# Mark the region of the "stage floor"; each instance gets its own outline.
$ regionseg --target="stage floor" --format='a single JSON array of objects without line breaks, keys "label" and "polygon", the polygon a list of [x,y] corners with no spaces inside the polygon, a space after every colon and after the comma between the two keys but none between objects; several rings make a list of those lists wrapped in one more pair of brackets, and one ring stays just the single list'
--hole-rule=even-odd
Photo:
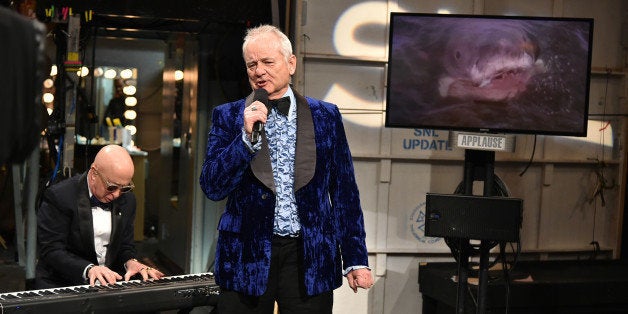
[{"label": "stage floor", "polygon": [[[487,273],[489,278],[486,289],[486,313],[593,313],[597,314],[608,313],[628,313],[628,262],[613,260],[587,260],[585,261],[553,261],[519,262],[512,271],[510,283],[507,287],[502,270],[491,270]],[[419,289],[423,296],[423,314],[443,313],[456,313],[457,295],[458,286],[456,281],[458,267],[456,263],[427,263],[419,265]],[[465,313],[476,313],[478,285],[474,277],[478,275],[472,271],[469,275],[469,284],[465,297]]]}]

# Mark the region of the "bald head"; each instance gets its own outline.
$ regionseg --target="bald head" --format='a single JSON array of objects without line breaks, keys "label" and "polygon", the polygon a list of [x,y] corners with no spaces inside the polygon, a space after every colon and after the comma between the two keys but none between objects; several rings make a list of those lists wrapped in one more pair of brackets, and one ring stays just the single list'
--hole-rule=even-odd
[{"label": "bald head", "polygon": [[133,162],[129,154],[126,149],[118,145],[107,145],[100,150],[96,156],[93,165],[99,172],[109,174],[110,171],[120,175],[125,174],[129,175],[129,178],[133,176],[134,168]]},{"label": "bald head", "polygon": [[134,167],[132,159],[126,149],[118,145],[107,145],[98,152],[91,166],[89,173],[90,186],[93,194],[102,201],[107,202],[119,197],[120,193],[119,190],[112,192],[107,191],[107,185],[127,186],[132,184],[132,179],[134,172]]}]

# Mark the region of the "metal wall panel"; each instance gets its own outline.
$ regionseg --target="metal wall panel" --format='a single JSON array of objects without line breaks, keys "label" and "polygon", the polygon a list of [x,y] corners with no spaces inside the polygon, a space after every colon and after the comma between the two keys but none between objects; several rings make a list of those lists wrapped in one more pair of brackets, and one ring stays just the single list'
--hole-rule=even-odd
[{"label": "metal wall panel", "polygon": [[305,16],[301,34],[304,39],[302,51],[309,55],[354,57],[359,58],[372,58],[376,59],[385,57],[387,48],[386,43],[387,34],[388,6],[387,1],[371,1],[349,0],[338,1],[330,0],[322,0],[320,1],[307,1],[307,10],[303,15]]},{"label": "metal wall panel", "polygon": [[319,60],[309,61],[305,64],[304,70],[305,78],[304,82],[306,87],[304,92],[308,96],[314,97],[335,103],[342,109],[359,110],[367,110],[382,111],[385,96],[384,83],[385,72],[382,64],[346,63],[348,62],[340,60],[320,59]]}]

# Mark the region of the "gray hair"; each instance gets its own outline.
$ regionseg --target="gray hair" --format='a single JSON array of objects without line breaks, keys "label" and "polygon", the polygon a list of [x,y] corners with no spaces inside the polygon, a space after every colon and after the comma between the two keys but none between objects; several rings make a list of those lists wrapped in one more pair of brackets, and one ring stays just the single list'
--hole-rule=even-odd
[{"label": "gray hair", "polygon": [[273,34],[279,39],[278,43],[280,52],[284,57],[287,62],[292,54],[292,46],[290,41],[288,37],[278,28],[272,25],[265,24],[247,30],[242,47],[243,56],[249,44],[250,43],[255,40],[262,35],[267,34]]}]

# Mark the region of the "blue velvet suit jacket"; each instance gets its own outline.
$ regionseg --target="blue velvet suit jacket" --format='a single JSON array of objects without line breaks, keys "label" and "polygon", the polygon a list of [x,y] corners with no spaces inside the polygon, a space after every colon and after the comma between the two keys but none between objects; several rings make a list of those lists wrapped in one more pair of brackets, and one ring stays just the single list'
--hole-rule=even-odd
[{"label": "blue velvet suit jacket", "polygon": [[[342,270],[348,266],[368,265],[363,218],[357,186],[355,180],[352,159],[339,110],[335,105],[311,98],[306,98],[294,92],[297,102],[297,135],[294,190],[300,219],[303,248],[304,283],[308,294],[312,295],[331,290],[342,285]],[[219,233],[216,252],[215,280],[221,287],[251,295],[260,295],[265,292],[269,273],[275,204],[275,189],[266,136],[262,134],[262,149],[252,154],[242,139],[243,108],[252,102],[252,94],[243,99],[214,108],[206,153],[199,184],[209,198],[216,201],[227,198],[226,208],[220,219],[218,226]]]}]

